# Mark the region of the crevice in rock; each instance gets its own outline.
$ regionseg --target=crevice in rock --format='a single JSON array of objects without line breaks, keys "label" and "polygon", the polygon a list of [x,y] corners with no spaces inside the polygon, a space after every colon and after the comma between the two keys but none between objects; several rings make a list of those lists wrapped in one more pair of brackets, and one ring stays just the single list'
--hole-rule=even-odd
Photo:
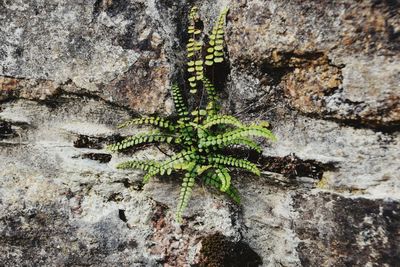
[{"label": "crevice in rock", "polygon": [[81,158],[85,159],[89,159],[97,161],[101,163],[107,163],[111,161],[112,155],[105,153],[85,153],[81,155]]},{"label": "crevice in rock", "polygon": [[[313,119],[324,120],[334,122],[342,126],[347,127],[351,127],[357,129],[366,129],[371,130],[375,132],[379,132],[390,135],[400,131],[400,121],[387,122],[383,125],[382,122],[375,120],[367,120],[362,118],[358,116],[353,116],[356,118],[339,118],[333,113],[329,113],[325,112],[321,113],[308,113],[297,110],[300,115]],[[346,103],[346,100],[342,101]]]},{"label": "crevice in rock", "polygon": [[239,158],[246,158],[252,162],[255,162],[262,171],[272,172],[281,174],[290,180],[295,181],[295,177],[308,177],[317,180],[321,179],[325,171],[333,171],[337,169],[337,163],[333,162],[327,163],[323,163],[316,160],[303,160],[298,157],[293,153],[289,155],[283,157],[275,156],[264,156],[252,150],[246,150],[239,147],[237,148],[232,148],[227,150],[227,154],[232,155]]},{"label": "crevice in rock", "polygon": [[0,140],[15,137],[16,135],[16,133],[14,129],[12,129],[12,125],[11,123],[6,121],[0,120]]},{"label": "crevice in rock", "polygon": [[270,63],[264,62],[261,66],[261,72],[265,74],[267,74],[268,80],[267,78],[266,82],[264,78],[264,83],[266,83],[272,86],[275,86],[281,83],[283,77],[287,74],[293,71],[295,69],[292,67],[282,67],[274,66],[274,65]]},{"label": "crevice in rock", "polygon": [[[20,82],[29,82],[30,80],[25,78],[17,78],[9,76],[0,76],[0,78],[6,78],[12,80],[5,84],[0,83],[0,88],[4,89],[0,95],[0,104],[4,103],[13,102],[22,99],[33,101],[41,105],[43,105],[51,109],[55,109],[67,102],[72,101],[74,97],[101,102],[110,106],[121,109],[129,113],[130,117],[137,117],[140,115],[125,104],[119,104],[116,102],[110,101],[94,93],[92,93],[83,88],[79,87],[70,79],[64,83],[57,85],[52,80],[31,80],[38,84],[45,83],[54,83],[52,86],[58,86],[50,93],[39,95],[33,95],[29,97],[21,95],[21,88],[18,87]],[[66,87],[70,87],[71,85],[75,91],[66,90]],[[102,87],[101,83],[98,87]],[[3,95],[5,91],[7,94]]]},{"label": "crevice in rock", "polygon": [[340,119],[333,117],[324,117],[324,119],[328,119],[337,123],[344,126],[349,126],[358,129],[368,129],[372,130],[376,132],[380,132],[388,134],[393,134],[400,131],[400,122],[391,122],[384,125],[376,121],[370,121],[366,122],[366,121],[360,118],[354,119]]},{"label": "crevice in rock", "polygon": [[118,210],[118,215],[121,221],[122,220],[123,222],[127,222],[128,221],[125,214],[125,210],[121,209]]},{"label": "crevice in rock", "polygon": [[317,180],[321,179],[325,171],[331,171],[336,169],[335,163],[325,163],[319,162],[315,160],[303,160],[298,157],[294,153],[283,157],[266,157],[262,156],[257,162],[262,166],[262,170],[279,173],[290,179],[295,179],[295,177],[309,177]]},{"label": "crevice in rock", "polygon": [[[60,88],[58,84],[51,80],[41,79],[31,79],[23,77],[16,77],[5,75],[0,75],[0,104],[14,101],[18,99],[25,99],[39,102],[47,105],[46,100],[51,97],[56,98],[60,92]],[[28,90],[23,90],[28,88]]]},{"label": "crevice in rock", "polygon": [[63,90],[64,89],[60,90],[58,95],[53,97],[53,96],[47,100],[42,102],[46,103],[57,102],[57,98],[65,97],[63,98],[69,101],[71,99],[68,97],[75,97],[97,101],[101,102],[108,105],[112,107],[118,108],[128,112],[131,117],[136,117],[140,116],[140,114],[132,110],[132,109],[125,105],[121,105],[115,102],[107,100],[100,96],[89,92],[84,89],[79,88],[77,89],[82,89],[78,92],[71,92]]},{"label": "crevice in rock", "polygon": [[103,144],[102,143],[104,139],[103,138],[86,136],[87,135],[79,135],[77,139],[73,142],[73,146],[77,148],[86,148],[97,149],[101,149],[103,148]]},{"label": "crevice in rock", "polygon": [[270,78],[269,85],[278,85],[286,74],[293,72],[295,68],[304,67],[311,65],[319,65],[328,64],[329,61],[325,53],[317,51],[278,51],[274,50],[271,54],[272,54],[272,60],[268,60],[261,63],[259,68],[261,73],[266,75]]},{"label": "crevice in rock", "polygon": [[119,135],[120,134],[117,134],[106,137],[97,137],[85,135],[78,135],[77,139],[73,142],[73,146],[77,148],[86,148],[97,149],[101,149],[103,148],[105,144],[109,144],[121,141],[124,138]]}]

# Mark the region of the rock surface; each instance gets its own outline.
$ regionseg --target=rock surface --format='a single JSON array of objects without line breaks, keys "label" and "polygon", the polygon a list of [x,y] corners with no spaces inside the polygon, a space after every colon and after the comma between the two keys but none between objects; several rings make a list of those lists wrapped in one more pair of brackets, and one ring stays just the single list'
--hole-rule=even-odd
[{"label": "rock surface", "polygon": [[181,226],[174,221],[174,211],[179,191],[179,177],[156,179],[145,185],[141,184],[142,173],[138,171],[121,172],[114,168],[116,163],[133,155],[139,158],[163,158],[165,148],[146,147],[129,155],[108,153],[104,146],[126,134],[128,130],[115,130],[119,122],[141,114],[172,115],[174,111],[169,92],[170,83],[184,80],[179,71],[184,61],[186,14],[190,7],[185,1],[151,0],[19,1],[0,1],[0,209],[0,266],[232,266],[242,259],[241,266],[396,266],[400,260],[400,133],[400,4],[396,1],[374,1],[352,2],[248,0],[244,1],[196,1],[207,30],[221,7],[229,4],[226,52],[230,60],[228,85],[221,93],[225,110],[247,121],[269,120],[279,142],[265,145],[263,176],[259,178],[237,173],[233,181],[243,195],[240,208],[224,197],[201,187],[196,188]]}]

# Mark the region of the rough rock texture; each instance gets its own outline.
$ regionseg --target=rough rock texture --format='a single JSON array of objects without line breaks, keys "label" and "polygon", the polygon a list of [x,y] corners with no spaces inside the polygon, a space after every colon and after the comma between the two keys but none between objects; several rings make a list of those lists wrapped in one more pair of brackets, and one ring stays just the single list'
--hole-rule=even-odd
[{"label": "rough rock texture", "polygon": [[[257,77],[257,86],[267,91],[271,85],[277,85],[290,105],[301,113],[310,116],[356,124],[362,126],[389,129],[397,129],[400,122],[399,89],[400,80],[399,51],[399,37],[400,25],[398,12],[400,5],[397,1],[367,1],[353,5],[346,1],[337,1],[330,3],[322,3],[315,1],[241,1],[233,5],[231,15],[232,23],[228,48],[235,73],[243,75],[243,71]],[[239,77],[243,82],[233,84],[242,86],[249,82],[246,78]],[[245,88],[240,90],[246,92]]]},{"label": "rough rock texture", "polygon": [[175,40],[168,35],[175,30],[170,28],[173,17],[169,17],[167,21],[163,21],[155,4],[144,1],[105,1],[100,0],[75,2],[63,1],[31,1],[27,3],[23,1],[3,1],[0,5],[2,44],[0,52],[0,69],[2,77],[0,83],[5,87],[1,95],[1,99],[13,96],[17,97],[42,99],[61,91],[84,94],[88,93],[133,109],[138,112],[150,113],[159,112],[170,112],[170,105],[165,105],[169,81],[174,66],[167,62],[166,53],[170,50]]},{"label": "rough rock texture", "polygon": [[0,0],[0,210],[0,266],[235,266],[397,266],[400,261],[400,152],[400,5],[398,1],[278,1],[273,0],[219,1],[197,1],[206,30],[223,5],[229,5],[226,53],[230,60],[228,85],[221,93],[225,110],[248,121],[269,120],[278,138],[276,144],[265,143],[264,156],[258,160],[264,170],[261,178],[236,173],[234,182],[242,194],[242,205],[238,208],[223,196],[201,187],[195,189],[181,226],[174,221],[174,211],[179,191],[179,177],[156,179],[145,185],[141,184],[142,173],[138,171],[121,172],[114,168],[116,163],[131,156],[139,158],[166,158],[158,148],[149,146],[129,154],[110,154],[104,147],[129,132],[115,129],[119,122],[140,114],[158,114],[166,116],[174,113],[168,88],[173,81],[182,82],[183,77],[179,70],[184,62],[186,14],[190,7],[186,1],[153,0],[149,1],[133,0],[28,1]]}]

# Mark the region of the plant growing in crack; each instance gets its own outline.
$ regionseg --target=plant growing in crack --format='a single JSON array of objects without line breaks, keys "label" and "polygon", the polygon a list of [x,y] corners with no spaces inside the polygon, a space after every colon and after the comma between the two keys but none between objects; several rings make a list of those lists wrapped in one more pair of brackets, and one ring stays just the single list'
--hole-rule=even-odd
[{"label": "plant growing in crack", "polygon": [[203,45],[202,39],[202,31],[199,26],[199,18],[196,6],[190,10],[188,31],[189,37],[187,44],[187,71],[189,75],[188,81],[190,88],[190,93],[195,94],[200,90],[202,94],[207,94],[207,102],[204,108],[201,104],[193,110],[189,110],[181,91],[177,85],[172,86],[172,95],[178,118],[145,117],[133,119],[121,124],[119,128],[135,125],[150,125],[159,129],[126,138],[120,142],[109,145],[110,151],[118,151],[130,148],[139,144],[164,142],[172,145],[178,150],[176,154],[161,162],[150,160],[130,160],[118,164],[117,169],[140,169],[147,172],[144,177],[145,184],[153,177],[159,175],[170,175],[174,172],[184,173],[176,213],[177,220],[181,222],[183,213],[187,205],[196,182],[201,182],[229,195],[235,202],[240,203],[240,198],[237,189],[232,186],[230,173],[235,167],[260,176],[260,171],[255,164],[245,159],[241,159],[224,153],[225,149],[232,146],[243,146],[261,153],[261,147],[249,137],[261,137],[275,140],[275,136],[267,129],[265,124],[258,125],[256,124],[246,125],[233,116],[220,114],[219,100],[216,89],[212,81],[206,75],[205,68],[211,68],[224,61],[224,28],[226,16],[228,9],[224,9],[220,14],[208,38],[208,46]]}]

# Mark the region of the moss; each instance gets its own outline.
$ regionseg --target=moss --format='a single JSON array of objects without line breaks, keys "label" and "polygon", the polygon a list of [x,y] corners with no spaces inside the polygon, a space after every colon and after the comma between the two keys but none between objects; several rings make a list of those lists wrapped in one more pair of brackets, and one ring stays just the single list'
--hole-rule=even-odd
[{"label": "moss", "polygon": [[200,263],[195,266],[202,267],[220,267],[224,266],[235,267],[239,267],[248,266],[246,267],[260,266],[262,263],[260,256],[255,252],[245,243],[241,241],[239,242],[232,242],[226,237],[220,233],[216,233],[205,237],[202,241],[202,247],[200,253]]}]

